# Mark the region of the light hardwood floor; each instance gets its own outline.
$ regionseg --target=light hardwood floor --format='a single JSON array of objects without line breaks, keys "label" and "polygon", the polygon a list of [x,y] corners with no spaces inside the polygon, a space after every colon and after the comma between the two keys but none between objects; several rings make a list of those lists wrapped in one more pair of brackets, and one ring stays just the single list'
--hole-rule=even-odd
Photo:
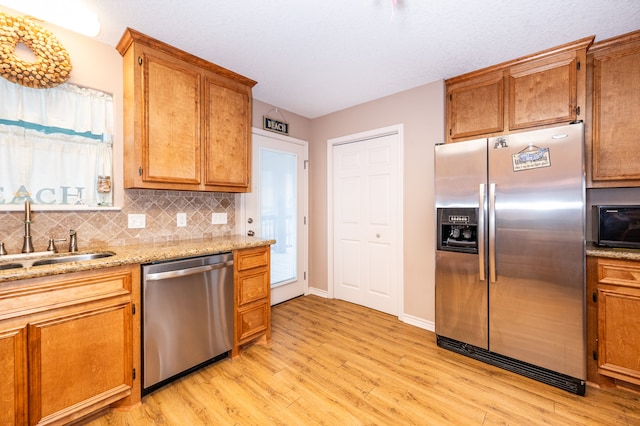
[{"label": "light hardwood floor", "polygon": [[346,302],[306,296],[275,306],[272,313],[273,334],[271,343],[250,345],[236,360],[226,359],[170,384],[145,397],[141,404],[126,412],[111,412],[93,420],[92,425],[341,425],[640,425],[640,395],[623,390],[587,388],[586,396],[581,397],[437,347],[433,333],[400,322],[394,317]]}]

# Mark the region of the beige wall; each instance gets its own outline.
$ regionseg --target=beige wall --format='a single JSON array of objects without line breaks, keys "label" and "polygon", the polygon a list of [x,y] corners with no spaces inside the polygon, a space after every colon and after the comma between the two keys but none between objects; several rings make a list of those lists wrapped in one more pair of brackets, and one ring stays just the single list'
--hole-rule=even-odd
[{"label": "beige wall", "polygon": [[[433,145],[443,140],[444,118],[444,86],[442,80],[312,120],[285,110],[281,110],[290,127],[290,137],[310,141],[310,247],[309,284],[320,290],[327,290],[327,175],[327,143],[329,139],[398,124],[404,124],[405,147],[404,156],[404,313],[426,321],[434,321],[434,241],[435,221],[433,213]],[[122,60],[115,48],[55,27],[46,25],[69,51],[73,65],[71,83],[110,92],[114,95],[115,115],[114,164],[114,189],[122,207],[121,211],[34,213],[32,230],[38,250],[45,248],[48,236],[62,238],[70,227],[79,231],[81,248],[111,243],[162,242],[174,239],[195,239],[233,233],[235,200],[226,194],[214,194],[167,191],[123,190],[122,185]],[[11,252],[19,251],[22,243],[22,214],[3,211],[0,215],[0,239]],[[640,189],[620,189],[616,190],[591,190],[588,194],[589,204],[621,203],[640,204]],[[253,127],[262,128],[262,117],[266,114],[273,118],[280,116],[269,103],[253,100]],[[147,213],[148,227],[143,230],[127,229],[127,213]],[[211,225],[209,218],[212,211],[229,213],[229,225]],[[188,228],[175,228],[176,212],[187,212]],[[16,14],[1,6],[0,11]]]},{"label": "beige wall", "polygon": [[444,141],[444,85],[442,80],[315,119],[311,123],[310,164],[310,252],[309,285],[327,291],[327,164],[327,140],[339,137],[398,124],[404,124],[404,313],[428,321],[434,321],[434,268],[435,250],[433,192],[433,145]]},{"label": "beige wall", "polygon": [[283,109],[279,108],[277,113],[276,110],[276,106],[266,103],[253,98],[252,126],[256,128],[263,129],[263,116],[267,115],[269,117],[283,122],[283,116],[285,122],[289,123],[289,132],[288,136],[305,141],[310,141],[311,120],[307,118]]}]

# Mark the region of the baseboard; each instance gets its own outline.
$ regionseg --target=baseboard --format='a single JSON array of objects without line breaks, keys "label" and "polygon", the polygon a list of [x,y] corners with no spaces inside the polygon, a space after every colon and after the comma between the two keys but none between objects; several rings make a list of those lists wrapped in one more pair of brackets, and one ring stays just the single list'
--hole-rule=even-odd
[{"label": "baseboard", "polygon": [[434,322],[425,320],[421,318],[406,314],[403,314],[399,319],[403,322],[426,330],[428,331],[435,332],[435,326]]},{"label": "baseboard", "polygon": [[[435,332],[435,323],[431,321],[428,321],[418,317],[407,314],[402,314],[397,318],[401,321],[408,324],[428,331]],[[324,298],[329,298],[328,291],[312,287],[309,287],[307,293],[304,295],[313,295]]]},{"label": "baseboard", "polygon": [[308,290],[307,295],[313,295],[318,296],[324,298],[329,298],[328,293],[328,291],[319,289],[317,288],[309,287]]}]

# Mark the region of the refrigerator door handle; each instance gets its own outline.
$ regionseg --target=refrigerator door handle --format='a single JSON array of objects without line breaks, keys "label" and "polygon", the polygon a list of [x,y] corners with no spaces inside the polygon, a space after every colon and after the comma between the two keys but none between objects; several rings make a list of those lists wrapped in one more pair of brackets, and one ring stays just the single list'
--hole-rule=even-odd
[{"label": "refrigerator door handle", "polygon": [[496,259],[496,224],[495,209],[496,187],[496,183],[491,183],[489,186],[489,208],[488,217],[489,225],[488,223],[489,253],[489,276],[490,282],[497,282]]},{"label": "refrigerator door handle", "polygon": [[486,274],[485,233],[486,195],[486,184],[479,184],[478,201],[479,201],[478,218],[478,232],[477,236],[479,267],[479,281],[486,281]]}]

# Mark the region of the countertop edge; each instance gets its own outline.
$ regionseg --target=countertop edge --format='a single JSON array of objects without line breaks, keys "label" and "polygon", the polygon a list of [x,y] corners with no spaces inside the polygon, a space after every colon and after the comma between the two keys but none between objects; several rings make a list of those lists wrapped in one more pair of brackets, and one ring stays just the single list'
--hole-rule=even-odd
[{"label": "countertop edge", "polygon": [[[184,258],[201,256],[243,249],[259,247],[275,244],[275,240],[237,235],[225,237],[220,237],[204,240],[189,240],[166,243],[154,243],[124,246],[104,246],[81,250],[76,254],[110,251],[116,254],[112,256],[98,259],[19,268],[0,270],[0,283],[4,282],[64,274],[95,269],[101,269],[126,265],[140,264]],[[66,255],[70,253],[61,253],[58,255]],[[1,256],[0,263],[4,263]]]},{"label": "countertop edge", "polygon": [[633,260],[640,261],[640,249],[619,248],[603,247],[598,246],[593,243],[589,242],[586,246],[586,256],[605,258]]}]

